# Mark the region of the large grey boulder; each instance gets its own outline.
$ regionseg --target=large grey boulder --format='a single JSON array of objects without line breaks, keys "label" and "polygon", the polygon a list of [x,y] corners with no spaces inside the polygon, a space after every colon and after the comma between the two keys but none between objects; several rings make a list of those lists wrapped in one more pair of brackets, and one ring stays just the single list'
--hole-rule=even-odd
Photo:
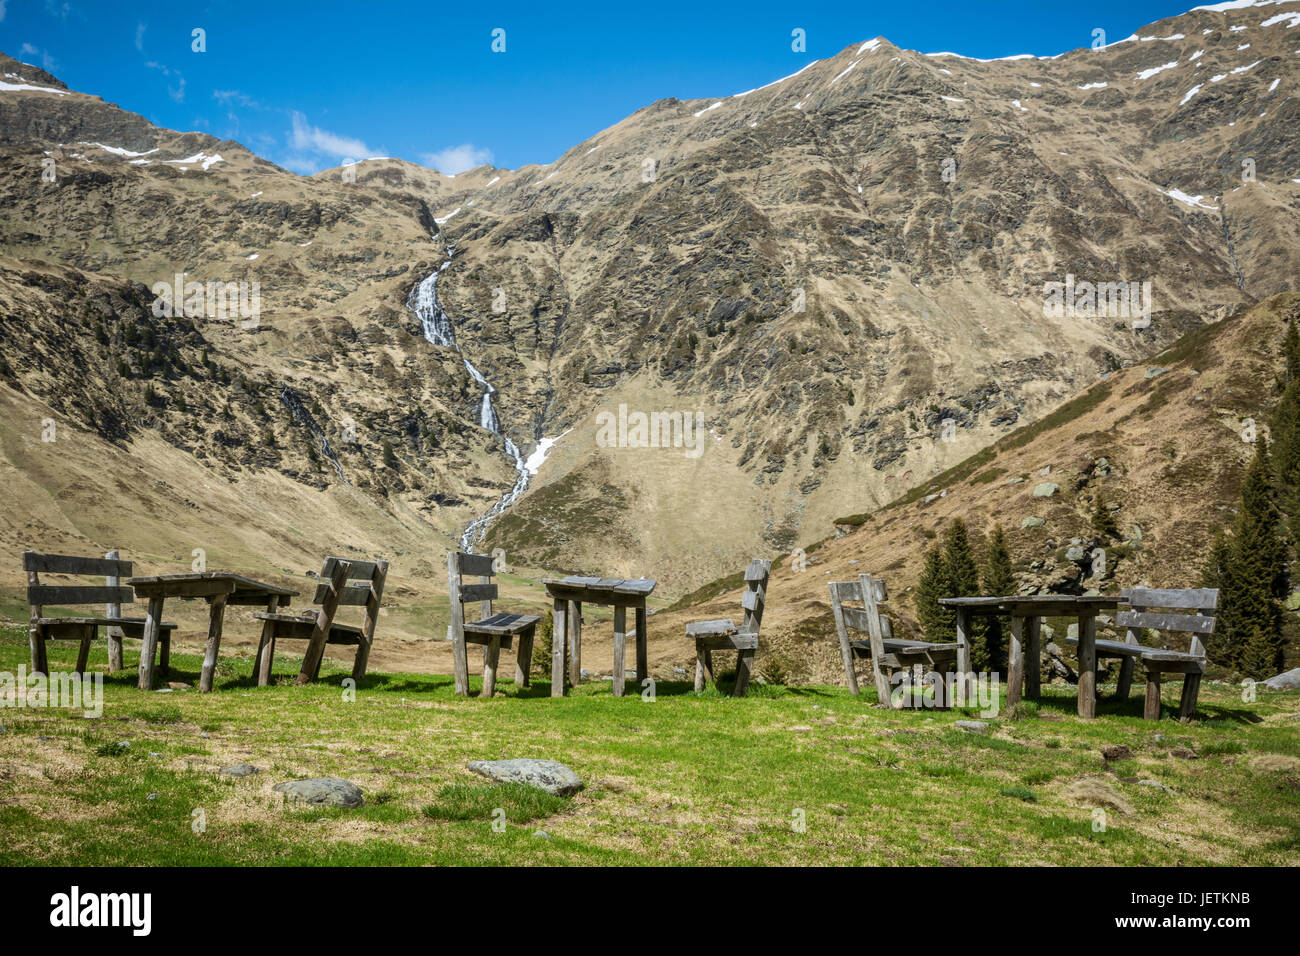
[{"label": "large grey boulder", "polygon": [[289,801],[319,806],[333,806],[347,808],[355,808],[364,805],[363,793],[359,787],[349,781],[334,777],[327,777],[290,781],[276,785],[273,790],[284,793]]},{"label": "large grey boulder", "polygon": [[1277,675],[1262,682],[1264,686],[1274,690],[1300,690],[1300,668],[1295,668]]},{"label": "large grey boulder", "polygon": [[530,758],[517,758],[508,760],[468,762],[467,770],[501,783],[517,783],[539,788],[556,796],[569,796],[583,788],[583,782],[573,770],[556,761]]},{"label": "large grey boulder", "polygon": [[1045,482],[1037,485],[1031,494],[1035,497],[1050,497],[1056,494],[1059,489],[1059,485],[1051,482]]}]

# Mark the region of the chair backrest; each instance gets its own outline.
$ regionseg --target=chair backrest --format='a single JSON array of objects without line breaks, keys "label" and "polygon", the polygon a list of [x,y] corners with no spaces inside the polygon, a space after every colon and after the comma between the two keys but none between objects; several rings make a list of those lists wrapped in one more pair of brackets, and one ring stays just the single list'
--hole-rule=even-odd
[{"label": "chair backrest", "polygon": [[[464,604],[479,602],[479,619],[486,619],[492,615],[492,602],[498,598],[498,587],[491,580],[494,573],[492,556],[454,551],[448,553],[449,592],[451,619],[449,626],[449,637],[462,633],[465,619]],[[463,579],[468,577],[477,578],[475,583],[466,583]]]},{"label": "chair backrest", "polygon": [[742,594],[743,621],[739,631],[757,636],[760,630],[771,566],[770,560],[756,558],[751,560],[745,571],[746,590]]},{"label": "chair backrest", "polygon": [[[887,588],[883,578],[876,578],[869,574],[862,574],[857,581],[830,582],[830,593],[833,611],[838,624],[842,622],[845,627],[870,635],[877,630],[881,639],[893,638],[892,626],[888,617],[880,607],[888,600]],[[863,606],[859,607],[852,606],[846,602],[855,602]]]},{"label": "chair backrest", "polygon": [[[73,605],[102,604],[111,606],[134,602],[133,588],[119,584],[120,579],[132,576],[132,563],[114,558],[95,558],[24,551],[23,556],[23,567],[28,579],[27,597],[33,621],[41,617],[45,605]],[[90,585],[82,584],[56,585],[41,584],[40,573],[76,576],[86,575],[105,576],[105,585]]]},{"label": "chair backrest", "polygon": [[1160,589],[1135,588],[1122,590],[1121,596],[1128,606],[1116,613],[1116,625],[1127,628],[1126,643],[1139,644],[1139,631],[1144,628],[1177,633],[1184,632],[1189,634],[1189,653],[1204,659],[1207,654],[1202,635],[1212,634],[1216,626],[1213,612],[1217,607],[1219,591],[1215,589]]},{"label": "chair backrest", "polygon": [[[349,606],[359,606],[365,608],[363,627],[368,637],[373,635],[376,625],[389,563],[381,558],[370,561],[328,555],[324,560],[320,574],[320,580],[312,602],[325,608],[329,600],[337,593],[334,607]],[[330,613],[331,621],[334,615],[332,609]]]}]

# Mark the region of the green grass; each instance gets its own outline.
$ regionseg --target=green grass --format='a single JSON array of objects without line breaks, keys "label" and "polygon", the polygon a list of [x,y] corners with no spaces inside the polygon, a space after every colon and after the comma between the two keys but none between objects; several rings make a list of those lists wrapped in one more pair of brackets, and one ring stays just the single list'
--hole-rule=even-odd
[{"label": "green grass", "polygon": [[[1300,696],[1266,692],[1244,704],[1238,688],[1208,682],[1202,686],[1201,720],[1183,725],[1169,719],[1176,707],[1177,686],[1169,687],[1160,724],[1140,720],[1142,700],[1100,701],[1098,720],[1078,720],[1071,688],[1048,688],[1037,705],[991,719],[987,736],[957,730],[954,721],[978,715],[966,710],[881,711],[869,691],[855,698],[842,688],[757,686],[748,698],[693,693],[689,683],[660,682],[655,701],[611,697],[609,683],[582,683],[568,699],[551,699],[544,679],[525,690],[505,681],[494,700],[456,698],[449,675],[371,673],[349,703],[339,685],[347,671],[326,671],[318,684],[293,686],[293,661],[277,660],[276,685],[259,689],[249,678],[249,660],[223,657],[214,694],[140,692],[131,669],[106,678],[104,713],[94,720],[66,710],[0,708],[0,865],[655,864],[1189,865],[1208,864],[1294,865],[1300,862]],[[488,782],[466,771],[467,761],[523,756],[557,759],[577,771],[587,786],[570,799]],[[367,804],[351,811],[287,804],[271,787],[285,780],[338,775],[362,787]],[[1132,813],[1109,812],[1105,832],[1092,831],[1092,807],[1066,789],[1093,777],[1132,807]],[[14,672],[28,652],[20,630],[0,631],[0,671]],[[175,654],[173,679],[197,684],[199,657]],[[1109,769],[1099,753],[1106,744],[1126,744],[1134,756]],[[49,648],[53,668],[70,669],[76,645],[56,643]],[[241,761],[261,768],[257,775],[233,780],[216,771]],[[92,651],[91,670],[106,666],[102,643]],[[1136,782],[1147,777],[1163,783],[1173,794]]]}]

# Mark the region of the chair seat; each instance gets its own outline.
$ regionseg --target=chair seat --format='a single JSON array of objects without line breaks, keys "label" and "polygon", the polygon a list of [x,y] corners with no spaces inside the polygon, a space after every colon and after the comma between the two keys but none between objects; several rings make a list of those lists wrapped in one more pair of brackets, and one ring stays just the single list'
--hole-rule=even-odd
[{"label": "chair seat", "polygon": [[[1103,657],[1107,656],[1140,657],[1148,653],[1173,653],[1171,652],[1163,652],[1158,649],[1139,644],[1131,644],[1112,640],[1096,639],[1095,644],[1097,655]],[[1073,646],[1078,644],[1078,637],[1066,637],[1066,643]]]},{"label": "chair seat", "polygon": [[[316,621],[314,615],[308,616],[269,612],[254,612],[253,617],[260,620],[273,622],[277,625],[275,631],[276,640],[306,640],[310,638],[315,629]],[[359,627],[335,623],[331,627],[326,639],[326,644],[347,645],[355,645],[360,643],[364,631]]]},{"label": "chair seat", "polygon": [[[146,622],[144,618],[73,617],[41,617],[34,622],[45,627],[61,625],[77,625],[116,626],[121,627],[124,631],[133,630],[142,630]],[[168,623],[164,622],[159,625],[160,630],[173,630],[178,626],[174,623]]]},{"label": "chair seat", "polygon": [[505,613],[501,612],[479,621],[463,623],[464,632],[485,635],[516,635],[536,625],[541,618],[537,616]]},{"label": "chair seat", "polygon": [[687,624],[685,628],[687,637],[698,637],[721,636],[735,634],[738,630],[737,626],[731,619],[719,619],[716,620],[693,622]]},{"label": "chair seat", "polygon": [[[957,654],[958,643],[935,643],[906,639],[887,638],[882,640],[882,645],[886,653],[919,654],[927,654],[944,656]],[[850,646],[855,650],[870,654],[870,642],[866,640],[850,641]]]}]

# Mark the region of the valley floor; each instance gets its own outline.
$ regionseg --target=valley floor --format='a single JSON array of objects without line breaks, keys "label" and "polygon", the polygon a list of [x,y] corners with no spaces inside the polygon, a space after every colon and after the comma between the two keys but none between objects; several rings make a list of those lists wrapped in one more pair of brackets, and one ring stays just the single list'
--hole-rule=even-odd
[{"label": "valley floor", "polygon": [[[1261,690],[1257,702],[1242,702],[1240,688],[1208,683],[1201,691],[1201,720],[1188,724],[1140,721],[1140,695],[1123,705],[1104,702],[1097,721],[1079,721],[1069,692],[1049,687],[1042,702],[989,720],[986,736],[957,728],[957,720],[982,720],[973,710],[886,712],[836,686],[758,687],[745,699],[693,694],[689,683],[659,683],[655,700],[611,697],[607,683],[583,683],[569,699],[551,699],[544,679],[525,691],[506,681],[493,701],[454,697],[451,676],[371,673],[347,703],[340,668],[309,687],[292,687],[295,659],[277,659],[278,686],[253,687],[239,662],[221,661],[216,692],[139,692],[129,649],[126,670],[107,678],[101,717],[65,710],[0,707],[0,865],[447,864],[1298,865],[1300,854],[1300,696]],[[466,761],[519,756],[557,759],[576,770],[587,786],[573,799],[539,798],[536,791],[497,787],[465,770]],[[288,779],[341,776],[363,788],[367,804],[355,811],[286,805],[272,787]],[[23,631],[0,631],[0,671],[15,673],[28,657]],[[171,680],[197,684],[199,657],[175,655]],[[51,644],[51,669],[72,670],[75,644]],[[243,761],[261,768],[257,775],[232,780],[217,770]],[[1107,763],[1100,750],[1109,744],[1130,748]],[[90,671],[106,667],[102,643],[91,656]],[[1166,715],[1176,706],[1176,686],[1166,688]],[[506,812],[504,831],[491,826],[497,808]]]}]

